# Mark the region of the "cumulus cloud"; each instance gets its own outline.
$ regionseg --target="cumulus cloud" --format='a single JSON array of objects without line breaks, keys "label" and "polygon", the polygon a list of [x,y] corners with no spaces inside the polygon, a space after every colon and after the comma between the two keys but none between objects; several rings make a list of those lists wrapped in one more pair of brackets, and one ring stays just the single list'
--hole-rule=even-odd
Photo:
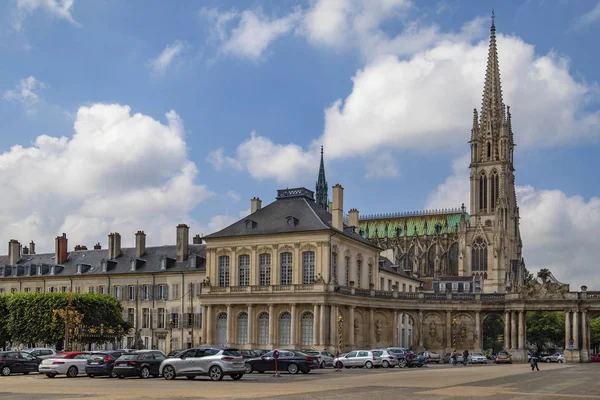
[{"label": "cumulus cloud", "polygon": [[435,191],[428,196],[425,207],[427,209],[452,208],[462,207],[463,202],[468,209],[469,207],[469,201],[470,187],[469,174],[470,154],[466,154],[452,162],[452,174],[442,183],[437,187]]},{"label": "cumulus cloud", "polygon": [[39,251],[53,251],[52,239],[57,233],[66,232],[72,245],[81,244],[91,245],[97,241],[104,243],[108,231],[119,231],[123,236],[124,245],[133,245],[133,233],[139,229],[145,230],[150,244],[173,243],[175,239],[175,226],[179,223],[193,221],[189,214],[199,203],[213,195],[206,186],[197,183],[198,169],[188,158],[184,136],[183,122],[174,111],[167,112],[164,123],[139,113],[132,114],[129,107],[117,104],[95,104],[78,110],[72,137],[55,137],[40,135],[28,148],[17,145],[0,155],[0,184],[10,195],[5,197],[0,214],[0,243],[6,243],[13,238],[25,243],[32,239],[37,240]]},{"label": "cumulus cloud", "polygon": [[20,102],[28,113],[35,113],[35,105],[39,100],[39,95],[35,92],[48,86],[45,83],[38,81],[34,76],[30,76],[21,80],[14,90],[8,90],[4,92],[3,97],[4,101],[15,101]]},{"label": "cumulus cloud", "polygon": [[155,75],[163,75],[176,60],[180,58],[182,54],[188,46],[187,42],[176,40],[171,44],[166,46],[160,54],[155,58],[148,61],[148,65],[151,69]]},{"label": "cumulus cloud", "polygon": [[210,163],[217,171],[221,171],[228,168],[239,170],[243,168],[242,164],[236,159],[231,157],[225,156],[223,147],[218,149],[210,152],[206,158],[206,161]]},{"label": "cumulus cloud", "polygon": [[14,23],[15,30],[21,30],[23,21],[28,15],[37,11],[41,11],[53,18],[65,20],[77,27],[81,27],[81,24],[74,19],[72,12],[75,0],[17,0],[17,11]]},{"label": "cumulus cloud", "polygon": [[264,14],[261,9],[239,11],[233,10],[222,12],[216,9],[201,8],[200,15],[206,22],[207,20],[214,33],[212,37],[216,39],[219,44],[219,54],[228,55],[255,61],[262,59],[265,51],[272,42],[293,30],[301,16],[301,10],[297,7],[290,13],[280,18],[270,17]]},{"label": "cumulus cloud", "polygon": [[239,201],[241,199],[241,195],[237,192],[233,190],[229,190],[225,195],[229,198],[235,201]]},{"label": "cumulus cloud", "polygon": [[365,179],[376,179],[393,178],[399,176],[400,173],[396,164],[396,159],[392,155],[388,153],[384,153],[373,159],[367,162],[365,166]]},{"label": "cumulus cloud", "polygon": [[590,25],[597,22],[600,18],[600,2],[598,2],[592,9],[578,18],[577,22],[577,26],[582,28]]}]

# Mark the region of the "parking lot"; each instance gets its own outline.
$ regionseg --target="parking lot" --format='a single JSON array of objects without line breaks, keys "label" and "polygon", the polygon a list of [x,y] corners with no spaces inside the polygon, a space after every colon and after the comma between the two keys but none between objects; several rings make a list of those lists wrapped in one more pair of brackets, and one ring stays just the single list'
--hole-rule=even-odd
[{"label": "parking lot", "polygon": [[463,366],[433,365],[416,369],[345,369],[339,372],[332,369],[317,370],[305,375],[282,374],[278,379],[267,373],[246,375],[239,382],[226,378],[218,383],[199,377],[194,380],[180,379],[169,381],[160,378],[143,380],[135,378],[125,379],[98,378],[90,379],[86,377],[49,379],[42,375],[16,375],[0,378],[0,399],[93,399],[201,399],[208,398],[231,399],[256,398],[290,400],[318,399],[387,399],[391,398],[448,399],[551,399],[600,399],[600,385],[597,379],[600,365],[592,364],[567,365],[563,364],[543,364],[541,372],[532,372],[527,364],[501,365],[488,364],[479,366]]}]

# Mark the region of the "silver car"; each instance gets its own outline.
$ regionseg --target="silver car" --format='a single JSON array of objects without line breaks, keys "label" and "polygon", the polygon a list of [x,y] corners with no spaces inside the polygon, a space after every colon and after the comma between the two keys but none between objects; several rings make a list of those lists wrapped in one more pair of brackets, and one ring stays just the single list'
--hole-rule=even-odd
[{"label": "silver car", "polygon": [[344,355],[334,359],[334,366],[339,367],[351,368],[352,367],[356,368],[360,367],[360,368],[364,367],[369,369],[374,367],[378,367],[382,366],[382,359],[380,356],[376,356],[373,351],[361,350],[356,351],[352,351]]},{"label": "silver car", "polygon": [[308,350],[304,352],[310,356],[317,357],[318,359],[320,368],[324,368],[328,366],[333,366],[333,362],[335,357],[330,353],[326,351]]},{"label": "silver car", "polygon": [[170,380],[183,375],[189,379],[193,379],[197,376],[209,376],[212,381],[221,381],[225,375],[229,375],[233,380],[237,380],[241,379],[245,372],[245,365],[244,360],[240,351],[234,348],[218,347],[202,347],[189,349],[173,357],[163,360],[159,368],[159,372],[165,379]]},{"label": "silver car", "polygon": [[381,349],[377,350],[373,350],[373,355],[377,357],[381,357],[382,361],[381,366],[384,368],[392,368],[399,365],[399,360],[394,354],[390,352],[386,349]]}]

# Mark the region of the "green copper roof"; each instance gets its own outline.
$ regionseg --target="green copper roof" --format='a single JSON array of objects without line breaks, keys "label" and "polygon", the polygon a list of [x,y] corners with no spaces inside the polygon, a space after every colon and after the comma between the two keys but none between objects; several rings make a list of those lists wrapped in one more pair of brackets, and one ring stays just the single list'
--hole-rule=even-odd
[{"label": "green copper roof", "polygon": [[[360,219],[360,228],[366,238],[371,239],[375,237],[383,238],[385,237],[392,238],[396,236],[397,229],[399,229],[398,234],[401,238],[405,236],[410,237],[417,235],[422,236],[424,233],[425,223],[427,227],[426,234],[431,235],[435,233],[437,229],[440,234],[449,233],[451,234],[457,231],[462,211],[458,209],[456,210],[447,210],[450,212],[431,212],[396,214],[383,214],[364,217]],[[465,213],[465,217],[467,222],[469,221],[469,215]]]}]

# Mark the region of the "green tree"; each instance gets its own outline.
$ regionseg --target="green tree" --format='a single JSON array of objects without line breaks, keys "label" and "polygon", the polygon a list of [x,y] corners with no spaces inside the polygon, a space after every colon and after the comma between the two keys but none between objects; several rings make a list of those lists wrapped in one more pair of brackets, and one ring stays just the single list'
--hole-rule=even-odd
[{"label": "green tree", "polygon": [[564,340],[565,334],[565,316],[563,312],[534,311],[536,312],[527,312],[527,327],[526,332],[528,341],[531,345],[535,346],[538,352],[560,348],[565,346]]},{"label": "green tree", "polygon": [[593,352],[596,354],[600,352],[600,318],[594,318],[590,323],[590,346]]},{"label": "green tree", "polygon": [[504,340],[503,336],[504,328],[504,323],[501,317],[497,315],[490,315],[484,319],[483,324],[483,345],[485,350],[491,349],[494,354],[503,349],[504,347]]},{"label": "green tree", "polygon": [[543,284],[544,282],[545,284],[551,275],[551,273],[548,269],[544,268],[538,272],[537,277],[542,280]]},{"label": "green tree", "polygon": [[525,268],[524,269],[524,285],[529,285],[535,281],[535,276]]},{"label": "green tree", "polygon": [[6,349],[7,344],[10,340],[10,336],[8,330],[6,322],[8,314],[8,308],[7,304],[9,295],[4,294],[0,296],[0,348]]}]

